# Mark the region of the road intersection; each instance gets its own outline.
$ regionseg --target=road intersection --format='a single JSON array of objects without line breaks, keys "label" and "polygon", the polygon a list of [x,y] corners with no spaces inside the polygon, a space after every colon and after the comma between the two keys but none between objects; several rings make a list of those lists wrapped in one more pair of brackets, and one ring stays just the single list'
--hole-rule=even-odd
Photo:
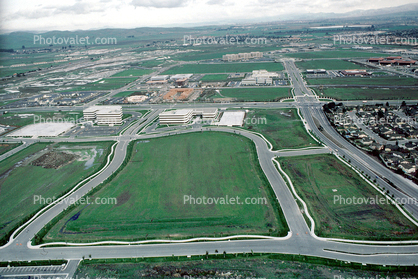
[{"label": "road intersection", "polygon": [[[213,104],[209,106],[229,107],[297,108],[301,113],[306,128],[324,143],[325,148],[291,150],[285,151],[272,151],[267,141],[255,133],[239,129],[224,127],[214,127],[194,128],[175,131],[164,131],[153,134],[136,134],[142,129],[154,121],[164,107],[163,105],[152,105],[153,111],[147,115],[145,121],[137,121],[120,135],[96,138],[57,138],[52,141],[71,141],[76,142],[98,140],[112,140],[116,141],[113,151],[113,157],[105,167],[91,178],[88,182],[68,193],[66,197],[81,197],[100,184],[121,166],[125,158],[129,142],[133,140],[157,138],[169,135],[195,132],[216,131],[240,134],[252,140],[255,144],[259,162],[275,193],[284,214],[290,230],[288,236],[279,238],[237,239],[228,240],[208,239],[192,242],[182,242],[158,244],[137,244],[126,242],[122,245],[94,245],[83,246],[69,243],[64,247],[32,246],[30,241],[38,231],[69,205],[64,203],[52,205],[27,224],[21,231],[12,237],[8,244],[0,248],[0,261],[18,261],[60,259],[67,259],[73,265],[83,258],[117,258],[177,256],[215,254],[215,251],[230,253],[256,252],[261,253],[282,253],[306,255],[366,264],[389,265],[418,265],[418,241],[400,242],[393,245],[383,242],[370,245],[370,241],[362,243],[350,243],[317,237],[307,224],[293,194],[277,169],[273,159],[277,156],[294,156],[325,153],[332,153],[351,161],[351,165],[377,179],[379,183],[397,197],[418,197],[418,186],[403,177],[392,172],[343,139],[329,124],[315,95],[307,88],[299,71],[291,60],[285,60],[284,63],[293,87],[296,103],[236,104]],[[403,207],[413,216],[418,216],[418,206],[413,204],[407,204]],[[25,139],[26,144],[36,141],[51,141],[50,139]],[[327,135],[317,129],[318,122],[323,128]],[[387,180],[391,181],[395,186],[390,185]],[[197,106],[208,106],[207,104]]]}]

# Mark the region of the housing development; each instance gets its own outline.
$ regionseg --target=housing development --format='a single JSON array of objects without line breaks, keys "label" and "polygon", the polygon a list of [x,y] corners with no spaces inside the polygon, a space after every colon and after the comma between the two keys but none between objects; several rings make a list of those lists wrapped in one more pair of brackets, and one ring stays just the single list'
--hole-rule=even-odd
[{"label": "housing development", "polygon": [[[392,2],[388,7],[363,10],[361,16],[355,13],[329,10],[329,14],[298,15],[288,20],[263,20],[176,27],[103,28],[50,28],[57,31],[3,31],[0,37],[0,278],[363,278],[417,278],[418,269],[418,5],[396,6]],[[116,16],[137,8],[142,17],[149,18],[157,10],[161,11],[161,20],[168,16],[163,10],[186,9],[187,3],[174,8],[175,3],[124,3],[116,12],[110,6],[114,0],[102,4]],[[76,17],[103,12],[92,2],[82,0],[84,13],[65,5],[65,10]],[[26,3],[43,17],[52,8]],[[10,17],[3,19],[7,26],[14,26],[15,20]],[[33,14],[21,16],[32,23]],[[96,44],[79,43],[81,38]],[[75,44],[63,43],[77,37]],[[207,10],[218,3],[205,4]],[[67,15],[48,15],[64,19]]]}]

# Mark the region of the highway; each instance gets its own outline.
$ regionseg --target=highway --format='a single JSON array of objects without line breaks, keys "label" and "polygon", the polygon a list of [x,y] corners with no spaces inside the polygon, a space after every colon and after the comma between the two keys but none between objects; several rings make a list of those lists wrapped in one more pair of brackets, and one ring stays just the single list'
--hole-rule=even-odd
[{"label": "highway", "polygon": [[[119,136],[77,139],[58,138],[53,141],[74,141],[115,140],[114,155],[108,165],[82,186],[67,194],[67,197],[81,197],[102,182],[120,167],[125,158],[128,144],[131,140],[156,138],[172,134],[213,131],[236,133],[251,139],[255,144],[260,164],[273,189],[280,204],[290,229],[289,236],[275,239],[263,239],[156,244],[91,246],[70,245],[66,247],[34,247],[30,245],[30,240],[41,228],[68,206],[64,203],[53,205],[35,218],[19,233],[12,238],[7,245],[0,248],[0,261],[23,260],[65,259],[78,260],[84,258],[109,258],[154,257],[185,255],[195,255],[216,254],[215,250],[228,253],[256,252],[269,253],[285,253],[307,255],[367,264],[408,265],[418,264],[418,242],[389,245],[389,243],[373,243],[366,241],[362,243],[350,243],[319,238],[309,228],[291,191],[271,160],[275,157],[327,153],[332,152],[351,160],[351,164],[374,177],[379,174],[378,183],[397,197],[418,197],[418,186],[387,169],[378,162],[353,146],[344,139],[329,125],[321,108],[321,104],[307,87],[293,61],[285,59],[284,63],[293,87],[296,103],[277,103],[209,104],[200,104],[195,106],[215,106],[221,108],[231,107],[298,108],[302,115],[307,126],[327,147],[307,150],[283,151],[271,151],[266,141],[256,134],[238,129],[224,127],[196,128],[152,134],[136,134],[144,127],[153,121],[166,105],[152,105],[153,112],[146,116],[146,121],[137,121]],[[413,216],[418,216],[417,205],[404,205]],[[396,189],[384,181],[381,177],[388,179],[396,185]],[[324,127],[324,133],[318,130],[315,121]],[[175,107],[194,107],[194,104],[183,104]],[[47,110],[52,108],[39,108],[39,110]],[[28,144],[35,140],[27,140]]]}]

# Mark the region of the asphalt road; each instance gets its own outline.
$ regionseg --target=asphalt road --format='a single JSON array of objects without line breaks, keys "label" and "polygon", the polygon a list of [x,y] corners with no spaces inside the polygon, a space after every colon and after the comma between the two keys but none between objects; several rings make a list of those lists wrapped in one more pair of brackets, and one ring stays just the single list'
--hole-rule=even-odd
[{"label": "asphalt road", "polygon": [[[385,168],[378,162],[363,153],[343,139],[328,123],[321,109],[321,105],[307,88],[298,70],[292,61],[286,60],[285,65],[293,85],[297,103],[233,104],[228,104],[227,107],[268,107],[272,108],[285,107],[299,107],[308,127],[330,148],[317,150],[286,152],[274,152],[270,151],[266,142],[258,136],[249,132],[230,128],[203,128],[203,130],[220,131],[240,134],[254,141],[260,164],[270,183],[280,204],[290,229],[289,237],[270,240],[263,239],[253,240],[240,240],[205,242],[135,245],[82,246],[29,248],[28,243],[35,233],[68,206],[64,203],[55,205],[38,217],[11,241],[7,245],[0,248],[0,261],[17,260],[75,259],[88,258],[108,258],[153,257],[177,255],[193,255],[216,254],[215,249],[219,252],[234,253],[251,252],[300,254],[369,264],[408,265],[418,264],[418,245],[389,245],[385,244],[373,245],[337,242],[318,238],[310,232],[294,197],[273,163],[272,158],[276,156],[303,155],[310,153],[332,151],[351,159],[351,163],[367,173],[383,175],[397,186],[396,190],[380,178],[378,182],[396,195],[418,197],[418,189],[417,185]],[[84,185],[73,192],[68,197],[81,197],[98,185],[119,168],[125,158],[127,145],[131,140],[155,138],[164,136],[173,131],[151,135],[137,135],[138,131],[154,120],[160,109],[167,106],[155,105],[153,113],[149,114],[146,121],[139,121],[125,131],[122,136],[104,137],[96,140],[118,140],[113,159],[103,171]],[[333,139],[329,139],[318,130],[314,122],[314,116]],[[417,206],[404,206],[413,216],[418,216]],[[179,133],[201,132],[202,128],[196,128],[174,132]],[[92,141],[92,139],[66,139],[58,138],[53,141]],[[225,104],[213,104],[212,106],[225,107]],[[336,145],[333,141],[337,141],[342,148]],[[180,105],[176,107],[182,107],[188,105]],[[205,104],[200,106],[209,106]]]}]

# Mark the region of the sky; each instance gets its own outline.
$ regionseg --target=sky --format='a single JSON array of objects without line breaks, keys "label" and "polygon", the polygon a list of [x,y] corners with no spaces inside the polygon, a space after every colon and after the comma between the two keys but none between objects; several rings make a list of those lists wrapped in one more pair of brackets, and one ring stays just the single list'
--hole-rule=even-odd
[{"label": "sky", "polygon": [[362,9],[375,9],[402,5],[417,2],[417,0],[319,0],[118,0],[69,0],[65,1],[49,0],[0,0],[0,29],[1,33],[16,31],[81,30],[108,28],[132,28],[141,27],[198,25],[243,22],[253,20],[261,20],[273,17],[278,20],[293,14],[316,13],[322,12],[327,13],[342,13]]}]

